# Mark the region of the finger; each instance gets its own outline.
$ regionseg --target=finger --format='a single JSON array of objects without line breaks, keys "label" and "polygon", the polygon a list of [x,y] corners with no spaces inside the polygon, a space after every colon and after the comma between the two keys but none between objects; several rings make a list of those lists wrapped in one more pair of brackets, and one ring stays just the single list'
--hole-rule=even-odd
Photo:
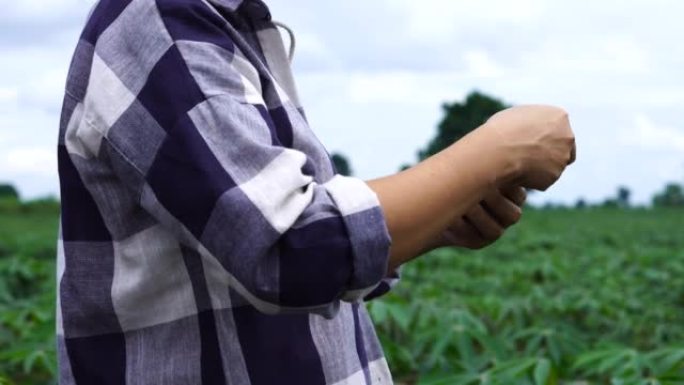
[{"label": "finger", "polygon": [[523,206],[527,198],[527,190],[520,186],[511,186],[513,187],[508,187],[501,190],[502,195],[509,199],[512,202],[521,208]]},{"label": "finger", "polygon": [[466,214],[465,218],[480,234],[485,240],[496,240],[503,234],[504,230],[502,226],[480,205],[476,205]]},{"label": "finger", "polygon": [[463,217],[452,224],[444,233],[445,238],[451,245],[469,248],[481,248],[485,243],[477,229],[476,229]]},{"label": "finger", "polygon": [[516,223],[521,219],[522,211],[520,207],[504,196],[497,192],[498,193],[492,194],[485,198],[484,205],[485,210],[489,213],[491,217],[499,223],[502,227],[506,228]]},{"label": "finger", "polygon": [[471,238],[480,238],[480,233],[471,225],[465,219],[465,217],[459,219],[446,229],[446,237],[451,243],[456,244],[462,244],[466,239]]}]

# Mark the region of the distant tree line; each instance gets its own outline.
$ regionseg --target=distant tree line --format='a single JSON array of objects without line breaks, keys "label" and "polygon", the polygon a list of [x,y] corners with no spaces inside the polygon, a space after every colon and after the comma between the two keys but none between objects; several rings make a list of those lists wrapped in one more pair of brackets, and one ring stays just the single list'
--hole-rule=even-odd
[{"label": "distant tree line", "polygon": [[[681,184],[672,182],[665,185],[663,190],[655,194],[652,199],[652,205],[655,207],[684,207],[684,189]],[[616,196],[607,199],[597,206],[608,208],[627,208],[631,207],[630,199],[631,191],[626,187],[622,186],[618,188]],[[583,208],[588,206],[584,200],[581,199],[577,201],[575,208]]]},{"label": "distant tree line", "polygon": [[50,211],[57,212],[59,209],[59,201],[53,196],[44,197],[30,200],[22,201],[18,191],[12,184],[6,183],[0,183],[0,213],[20,213],[32,211]]},{"label": "distant tree line", "polygon": [[9,184],[0,184],[0,199],[5,200],[16,200],[18,201],[20,199],[19,194],[17,190],[13,185]]},{"label": "distant tree line", "polygon": [[684,189],[681,184],[674,183],[670,183],[665,186],[665,190],[655,195],[653,202],[654,206],[667,207],[672,207],[676,206],[680,207],[684,206]]}]

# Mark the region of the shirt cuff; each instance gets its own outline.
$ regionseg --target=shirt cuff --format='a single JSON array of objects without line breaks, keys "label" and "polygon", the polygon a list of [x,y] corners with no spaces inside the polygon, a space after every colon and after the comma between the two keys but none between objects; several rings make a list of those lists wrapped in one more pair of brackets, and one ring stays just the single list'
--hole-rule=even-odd
[{"label": "shirt cuff", "polygon": [[390,292],[393,287],[397,285],[401,278],[401,268],[404,266],[400,266],[395,270],[381,280],[377,286],[371,291],[363,297],[363,301],[369,301],[375,299],[384,295]]},{"label": "shirt cuff", "polygon": [[376,193],[363,181],[357,178],[344,176],[337,174],[329,181],[323,185],[340,212],[347,231],[352,250],[352,274],[347,291],[342,298],[343,300],[353,302],[361,299],[374,290],[387,274],[390,246],[392,241],[387,227],[386,220]]}]

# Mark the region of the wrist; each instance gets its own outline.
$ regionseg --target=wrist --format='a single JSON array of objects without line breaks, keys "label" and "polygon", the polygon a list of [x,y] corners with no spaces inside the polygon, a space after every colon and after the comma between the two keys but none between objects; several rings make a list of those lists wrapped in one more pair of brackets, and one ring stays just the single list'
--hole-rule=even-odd
[{"label": "wrist", "polygon": [[481,149],[481,158],[486,165],[491,171],[491,189],[498,189],[504,186],[514,185],[521,177],[523,173],[523,160],[516,148],[506,141],[504,136],[500,134],[499,127],[494,126],[498,123],[486,122],[480,129],[476,130],[471,133],[480,144],[476,145]]}]

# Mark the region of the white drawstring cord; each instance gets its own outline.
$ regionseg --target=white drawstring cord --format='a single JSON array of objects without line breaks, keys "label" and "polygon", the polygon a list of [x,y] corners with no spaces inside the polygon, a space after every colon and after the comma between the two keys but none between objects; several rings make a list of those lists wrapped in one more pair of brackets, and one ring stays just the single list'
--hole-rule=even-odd
[{"label": "white drawstring cord", "polygon": [[296,43],[295,36],[291,28],[289,27],[285,24],[284,23],[273,20],[272,19],[272,23],[277,26],[282,28],[288,33],[290,41],[290,45],[288,55],[288,59],[290,63],[292,62],[294,55],[295,47]]}]

